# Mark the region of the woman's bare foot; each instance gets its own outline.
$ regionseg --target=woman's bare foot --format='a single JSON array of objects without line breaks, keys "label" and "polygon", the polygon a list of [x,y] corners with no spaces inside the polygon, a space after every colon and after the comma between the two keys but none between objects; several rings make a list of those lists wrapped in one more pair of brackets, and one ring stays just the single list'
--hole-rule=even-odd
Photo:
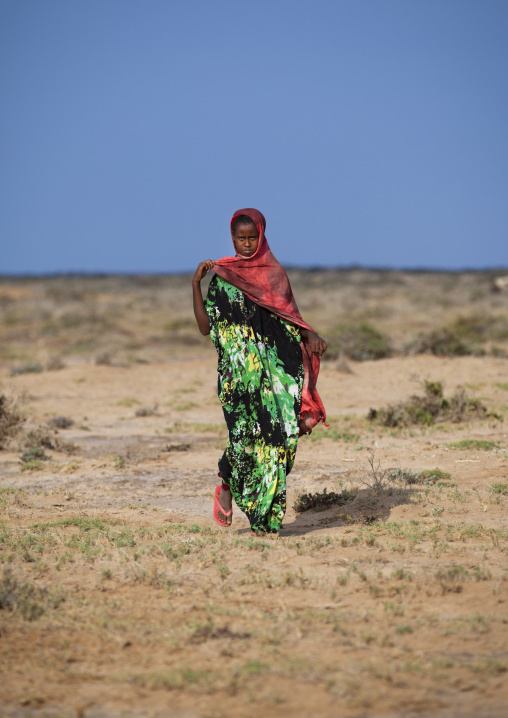
[{"label": "woman's bare foot", "polygon": [[[224,511],[229,513],[232,508],[232,495],[230,489],[226,489],[222,487],[219,499],[219,503],[221,507]],[[220,519],[229,526],[232,522],[232,513],[227,515],[218,509],[217,514],[219,519]]]}]

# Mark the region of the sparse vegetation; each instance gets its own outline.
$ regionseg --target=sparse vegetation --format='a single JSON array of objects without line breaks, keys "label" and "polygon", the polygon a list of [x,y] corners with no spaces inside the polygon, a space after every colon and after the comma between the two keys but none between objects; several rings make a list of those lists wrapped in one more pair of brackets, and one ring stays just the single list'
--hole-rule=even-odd
[{"label": "sparse vegetation", "polygon": [[[331,425],[302,440],[287,489],[290,504],[300,490],[310,510],[288,513],[280,539],[254,539],[236,507],[232,529],[221,529],[212,521],[214,466],[226,443],[226,431],[215,393],[215,358],[209,340],[197,335],[189,297],[189,277],[18,278],[0,280],[0,358],[3,370],[54,354],[66,359],[65,377],[48,373],[5,378],[7,397],[24,387],[23,421],[0,454],[0,556],[12,579],[0,583],[3,663],[0,702],[8,713],[60,710],[62,714],[94,710],[81,703],[81,696],[97,695],[113,713],[140,710],[236,714],[320,715],[335,708],[345,714],[456,711],[465,705],[472,714],[505,706],[508,627],[503,613],[508,589],[505,428],[493,414],[508,415],[503,359],[494,357],[493,337],[462,334],[462,342],[490,354],[482,358],[447,359],[403,356],[366,367],[351,361],[349,375],[337,373],[340,362],[323,365],[319,385]],[[328,328],[369,324],[387,339],[390,350],[400,354],[406,340],[422,328],[450,327],[462,314],[485,317],[504,314],[505,296],[489,294],[490,273],[414,273],[349,270],[311,273],[292,270],[291,279],[302,314],[328,339]],[[449,400],[457,380],[488,410],[441,420],[443,406],[431,423],[419,422],[386,427],[365,417],[368,396],[373,407],[410,396],[411,372],[428,372],[448,382],[435,401]],[[72,461],[61,456],[63,430],[46,422],[60,416],[74,418],[77,446]],[[37,446],[54,459],[32,458],[45,471],[20,473],[19,456]],[[471,438],[495,443],[492,451],[446,445]],[[135,409],[152,406],[157,399],[161,408],[151,419],[134,420]],[[93,367],[93,358],[105,350],[116,359],[109,368]],[[377,450],[370,465],[364,461],[367,447]],[[502,357],[508,342],[500,337],[498,357]],[[439,708],[432,701],[440,682]]]}]

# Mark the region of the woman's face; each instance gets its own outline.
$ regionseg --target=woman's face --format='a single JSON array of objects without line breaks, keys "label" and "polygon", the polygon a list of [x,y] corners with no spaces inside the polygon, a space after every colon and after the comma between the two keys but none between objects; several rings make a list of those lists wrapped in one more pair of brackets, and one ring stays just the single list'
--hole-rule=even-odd
[{"label": "woman's face", "polygon": [[255,253],[258,247],[259,241],[259,236],[257,228],[253,222],[246,224],[241,224],[237,226],[232,236],[236,252],[242,256],[249,257]]}]

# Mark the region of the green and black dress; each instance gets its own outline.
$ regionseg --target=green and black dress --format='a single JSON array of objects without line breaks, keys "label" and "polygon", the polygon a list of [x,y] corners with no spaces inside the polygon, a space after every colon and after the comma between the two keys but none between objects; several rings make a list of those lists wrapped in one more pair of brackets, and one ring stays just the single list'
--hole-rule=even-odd
[{"label": "green and black dress", "polygon": [[274,533],[280,529],[286,508],[286,477],[293,467],[299,434],[299,418],[304,370],[300,342],[300,329],[262,308],[227,281],[215,275],[210,283],[205,305],[210,321],[211,337],[218,354],[218,392],[228,429],[227,447],[219,462],[220,477],[230,486],[236,504],[248,516],[253,532]]}]

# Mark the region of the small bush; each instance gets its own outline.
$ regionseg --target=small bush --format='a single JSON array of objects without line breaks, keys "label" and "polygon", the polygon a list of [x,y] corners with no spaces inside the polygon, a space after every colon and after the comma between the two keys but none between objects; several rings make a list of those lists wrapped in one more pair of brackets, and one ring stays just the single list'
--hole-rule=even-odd
[{"label": "small bush", "polygon": [[112,358],[110,353],[108,352],[103,352],[98,354],[95,358],[95,364],[98,365],[108,366],[112,365]]},{"label": "small bush", "polygon": [[416,425],[429,426],[437,422],[450,421],[454,423],[476,418],[485,418],[488,414],[488,410],[480,400],[468,397],[464,389],[460,386],[451,397],[445,398],[441,382],[424,381],[424,396],[414,395],[405,402],[389,406],[384,409],[370,409],[368,419],[387,427],[398,427]]},{"label": "small bush", "polygon": [[335,331],[331,333],[327,352],[325,353],[324,358],[333,360],[344,356],[357,361],[374,360],[389,357],[392,353],[389,340],[388,338],[368,323],[363,323],[356,325],[346,325],[338,327]]},{"label": "small bush", "polygon": [[321,510],[325,510],[334,506],[342,506],[353,500],[356,496],[357,492],[354,490],[348,490],[346,489],[339,493],[331,492],[328,493],[326,487],[323,492],[314,494],[308,493],[299,495],[293,506],[295,512],[300,513],[312,509]]},{"label": "small bush", "polygon": [[12,368],[10,372],[10,376],[15,376],[30,373],[41,373],[43,370],[43,366],[36,362],[32,362],[22,365],[17,365]]},{"label": "small bush", "polygon": [[48,425],[57,429],[66,429],[70,427],[74,424],[73,420],[67,417],[63,416],[55,417],[48,420],[47,423]]},{"label": "small bush", "polygon": [[46,454],[43,447],[39,446],[35,446],[24,451],[23,452],[20,457],[21,462],[26,463],[35,460],[47,461],[52,458]]}]

